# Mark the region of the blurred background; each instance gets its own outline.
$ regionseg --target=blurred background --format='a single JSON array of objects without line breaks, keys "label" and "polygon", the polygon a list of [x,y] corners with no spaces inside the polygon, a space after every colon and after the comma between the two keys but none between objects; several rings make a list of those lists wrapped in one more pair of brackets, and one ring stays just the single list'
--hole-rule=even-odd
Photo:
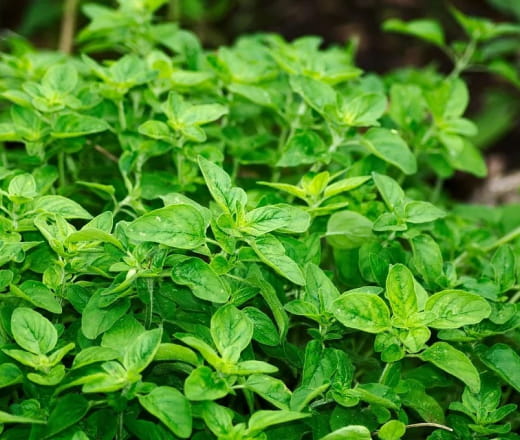
[{"label": "blurred background", "polygon": [[[438,0],[171,0],[158,12],[161,18],[179,22],[181,26],[196,33],[205,47],[210,48],[232,43],[241,34],[262,31],[279,33],[289,40],[305,35],[320,35],[327,44],[341,44],[355,37],[359,45],[357,63],[363,70],[384,73],[397,67],[434,65],[447,73],[452,66],[441,51],[416,39],[397,34],[385,33],[380,29],[384,19],[395,18],[406,20],[427,17],[441,22],[449,39],[463,38],[462,30],[449,14],[448,5],[453,5],[469,15],[482,16],[494,21],[520,22],[520,0],[453,0],[449,2]],[[470,114],[482,129],[475,143],[486,151],[491,173],[515,174],[520,188],[520,88],[513,86],[499,76],[477,71],[464,74],[472,95]],[[37,47],[58,49],[64,10],[71,7],[76,11],[75,29],[81,28],[88,22],[81,12],[81,6],[86,3],[96,3],[108,6],[116,4],[115,0],[0,0],[0,35],[14,32],[27,38]],[[451,185],[454,194],[468,194],[477,184],[471,177],[464,175],[456,178]],[[520,70],[520,40],[515,61]]]}]

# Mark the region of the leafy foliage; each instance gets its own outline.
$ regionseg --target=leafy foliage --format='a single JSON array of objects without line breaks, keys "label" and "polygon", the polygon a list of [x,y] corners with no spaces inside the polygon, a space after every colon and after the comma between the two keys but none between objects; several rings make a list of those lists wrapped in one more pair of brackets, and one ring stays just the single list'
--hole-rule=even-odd
[{"label": "leafy foliage", "polygon": [[[452,13],[470,39],[449,45],[439,22],[388,20],[385,28],[421,38],[446,50],[454,59],[454,71],[447,76],[430,69],[406,69],[379,76],[365,73],[355,65],[353,46],[322,49],[319,37],[304,37],[289,43],[276,35],[244,36],[233,46],[206,53],[193,34],[152,18],[164,0],[120,0],[118,10],[93,4],[84,6],[91,23],[78,35],[84,52],[81,58],[34,50],[12,36],[11,51],[0,55],[1,216],[0,221],[0,431],[4,439],[130,439],[157,440],[181,438],[231,440],[308,439],[395,440],[420,436],[431,440],[518,439],[519,354],[520,212],[517,206],[492,208],[458,204],[442,191],[442,182],[460,170],[484,177],[486,165],[472,140],[479,127],[465,116],[470,97],[462,75],[482,47],[519,32],[518,26]],[[104,60],[86,55],[100,50],[123,54]]]}]

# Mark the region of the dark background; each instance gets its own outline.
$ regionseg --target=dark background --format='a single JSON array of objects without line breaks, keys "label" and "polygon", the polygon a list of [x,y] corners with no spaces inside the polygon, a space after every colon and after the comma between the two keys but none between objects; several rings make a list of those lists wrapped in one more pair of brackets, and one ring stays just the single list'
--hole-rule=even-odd
[{"label": "dark background", "polygon": [[[268,31],[280,33],[289,40],[304,35],[321,35],[326,43],[343,43],[354,37],[359,40],[358,65],[368,71],[383,73],[397,67],[435,65],[448,73],[452,66],[440,50],[409,37],[381,32],[381,25],[386,18],[400,18],[406,20],[425,17],[437,19],[442,23],[449,40],[465,38],[462,32],[449,14],[448,5],[454,5],[468,15],[482,16],[495,21],[520,21],[519,7],[514,13],[506,6],[520,0],[453,0],[449,2],[442,0],[227,0],[170,0],[169,4],[159,10],[160,17],[179,20],[182,26],[192,30],[199,36],[206,47],[216,47],[223,44],[231,44],[236,37],[244,33],[259,31]],[[514,115],[513,122],[504,130],[484,145],[488,159],[500,162],[498,167],[511,172],[520,172],[520,92],[495,75],[484,73],[466,73],[463,78],[468,82],[472,95],[469,115],[477,118],[490,110],[489,95],[502,96],[507,100],[507,105],[496,105],[496,111]],[[65,0],[0,0],[0,34],[13,31],[27,37],[38,47],[55,49],[58,44],[61,18]],[[469,176],[458,176],[451,184],[452,192],[459,197],[469,199],[479,184]],[[80,13],[77,19],[78,29],[86,24],[85,17]],[[114,5],[116,1],[98,0],[98,4]],[[86,0],[76,0],[82,5]],[[520,58],[520,48],[517,63]]]}]

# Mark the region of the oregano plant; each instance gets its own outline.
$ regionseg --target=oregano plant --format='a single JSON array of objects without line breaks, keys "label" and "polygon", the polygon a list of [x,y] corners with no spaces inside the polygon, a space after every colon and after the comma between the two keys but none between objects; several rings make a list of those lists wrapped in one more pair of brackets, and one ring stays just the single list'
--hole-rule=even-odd
[{"label": "oregano plant", "polygon": [[410,66],[379,76],[356,67],[355,44],[325,47],[319,37],[309,36],[287,41],[278,35],[262,33],[240,37],[232,46],[205,51],[196,35],[172,23],[157,21],[154,15],[167,0],[119,0],[116,8],[94,4],[83,5],[89,24],[77,35],[78,51],[73,55],[35,49],[15,35],[7,37],[0,61],[0,438],[8,440],[165,440],[169,439],[224,440],[414,440],[519,440],[520,346],[520,210],[519,205],[486,207],[457,202],[442,185],[458,171],[484,177],[487,171],[482,154],[473,141],[479,127],[466,113],[470,97],[464,74],[474,65],[483,65],[518,86],[518,70],[492,54],[492,44],[520,34],[519,24],[497,23],[449,9],[469,39],[448,43],[440,23],[425,19],[408,22],[390,19],[384,29],[415,36],[442,49],[453,61],[452,72]]}]

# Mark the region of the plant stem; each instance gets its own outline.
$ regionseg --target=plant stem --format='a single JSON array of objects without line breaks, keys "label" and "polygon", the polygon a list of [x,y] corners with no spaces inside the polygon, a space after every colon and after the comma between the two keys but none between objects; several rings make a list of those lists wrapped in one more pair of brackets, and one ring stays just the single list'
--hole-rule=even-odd
[{"label": "plant stem", "polygon": [[454,430],[453,429],[447,426],[441,424],[435,423],[429,423],[426,422],[422,423],[418,423],[406,425],[406,428],[426,427],[429,427],[443,429],[451,432]]},{"label": "plant stem", "polygon": [[147,288],[149,296],[149,304],[147,305],[146,328],[150,328],[152,323],[153,316],[154,298],[154,278],[147,278],[146,280]]},{"label": "plant stem", "polygon": [[73,48],[74,36],[76,20],[77,11],[79,4],[79,0],[65,0],[64,5],[59,42],[59,50],[67,54],[71,53]]},{"label": "plant stem", "polygon": [[66,183],[65,159],[65,153],[61,150],[58,154],[58,160],[59,180],[60,186],[62,187],[67,184]]},{"label": "plant stem", "polygon": [[180,22],[181,14],[181,4],[180,0],[170,0],[169,3],[167,17],[168,21]]},{"label": "plant stem", "polygon": [[121,99],[117,101],[118,115],[120,124],[122,131],[126,131],[127,125],[126,117],[123,100],[121,97]]}]

